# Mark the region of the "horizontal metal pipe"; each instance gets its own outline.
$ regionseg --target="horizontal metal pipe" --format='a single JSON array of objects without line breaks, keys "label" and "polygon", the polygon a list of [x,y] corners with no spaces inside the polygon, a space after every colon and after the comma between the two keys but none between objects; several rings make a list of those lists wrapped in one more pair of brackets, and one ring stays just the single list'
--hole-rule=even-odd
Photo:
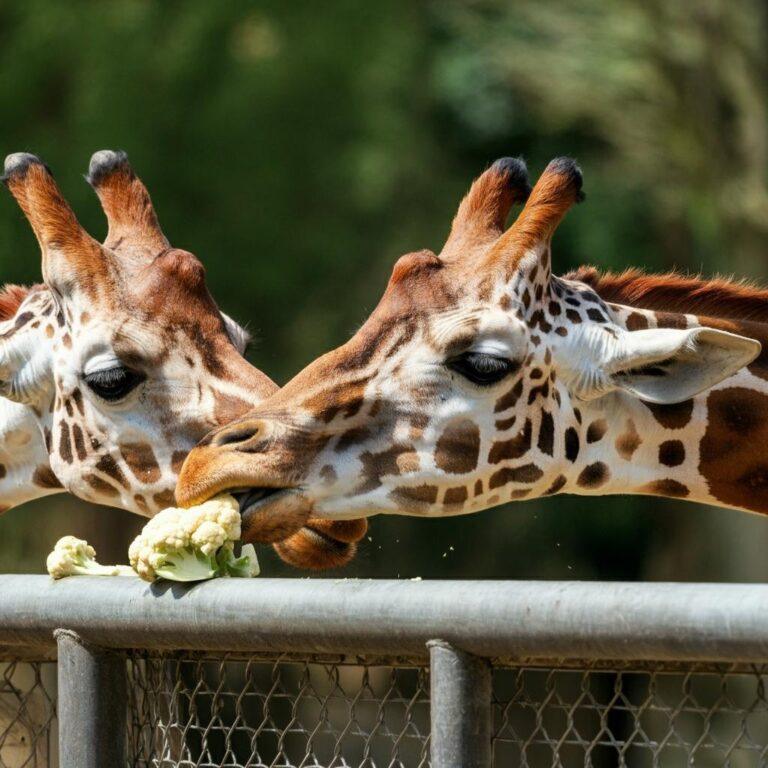
[{"label": "horizontal metal pipe", "polygon": [[290,579],[221,579],[191,586],[163,583],[153,586],[129,577],[74,577],[55,582],[45,576],[0,575],[0,643],[19,646],[52,645],[52,631],[63,627],[77,632],[85,641],[105,647],[265,652],[396,654],[426,657],[426,642],[437,637],[457,648],[483,657],[511,657],[523,660],[548,659],[768,661],[768,585],[491,581],[409,581]]}]

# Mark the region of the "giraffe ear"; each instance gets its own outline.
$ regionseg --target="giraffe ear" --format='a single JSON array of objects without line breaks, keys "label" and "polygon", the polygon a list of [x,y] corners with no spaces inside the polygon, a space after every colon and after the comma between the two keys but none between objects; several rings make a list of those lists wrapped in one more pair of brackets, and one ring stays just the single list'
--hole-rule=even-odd
[{"label": "giraffe ear", "polygon": [[228,337],[241,355],[244,355],[251,341],[251,336],[249,332],[225,313],[221,312],[222,317]]},{"label": "giraffe ear", "polygon": [[761,344],[754,339],[710,328],[666,329],[661,328],[629,332],[622,334],[614,359],[610,361],[606,371],[614,389],[620,389],[651,403],[670,404],[684,401],[728,378],[750,363],[760,354]]},{"label": "giraffe ear", "polygon": [[[52,384],[50,347],[44,342],[39,329],[31,329],[27,323],[14,328],[14,319],[0,323],[0,329],[8,328],[3,332],[4,341],[0,355],[0,396],[24,405],[36,405],[42,401],[51,388]],[[16,319],[22,318],[20,314]]]}]

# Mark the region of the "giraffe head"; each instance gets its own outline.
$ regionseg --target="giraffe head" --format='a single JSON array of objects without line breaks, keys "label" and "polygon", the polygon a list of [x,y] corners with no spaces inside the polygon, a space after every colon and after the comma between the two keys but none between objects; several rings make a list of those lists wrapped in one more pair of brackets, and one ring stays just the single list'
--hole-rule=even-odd
[{"label": "giraffe head", "polygon": [[30,289],[8,288],[0,295],[0,394],[5,398],[1,476],[14,475],[3,505],[16,503],[63,488],[93,502],[122,507],[146,516],[171,503],[177,475],[186,452],[210,429],[231,420],[277,388],[242,357],[247,340],[246,332],[217,308],[206,287],[203,266],[191,253],[170,247],[159,226],[148,193],[121,152],[101,151],[93,155],[87,179],[98,195],[108,221],[108,235],[103,246],[86,233],[58,189],[48,168],[34,155],[19,153],[6,158],[4,181],[30,223],[41,249],[44,284]]},{"label": "giraffe head", "polygon": [[[386,512],[422,515],[458,514],[486,508],[505,501],[556,493],[566,485],[581,435],[582,410],[599,401],[606,414],[625,397],[658,404],[680,403],[731,375],[758,355],[760,343],[736,334],[704,328],[668,327],[632,329],[586,285],[551,275],[550,241],[566,211],[582,198],[582,175],[573,160],[555,159],[530,191],[525,167],[520,160],[501,159],[477,179],[458,209],[447,241],[439,256],[425,250],[399,259],[383,296],[371,316],[349,342],[315,361],[278,392],[248,414],[209,434],[186,460],[176,493],[182,503],[194,503],[225,489],[253,489],[241,495],[246,535],[254,538],[281,519],[287,531],[301,525],[307,514],[338,519]],[[526,203],[513,225],[505,231],[505,221],[513,204]],[[600,479],[585,475],[585,486]]]}]

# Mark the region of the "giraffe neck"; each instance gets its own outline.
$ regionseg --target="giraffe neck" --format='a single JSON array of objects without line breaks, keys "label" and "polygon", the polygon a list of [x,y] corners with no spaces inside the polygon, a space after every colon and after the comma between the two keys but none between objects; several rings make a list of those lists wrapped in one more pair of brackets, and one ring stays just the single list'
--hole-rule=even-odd
[{"label": "giraffe neck", "polygon": [[[753,364],[696,397],[676,405],[653,405],[618,391],[595,401],[581,404],[571,420],[565,419],[563,437],[566,454],[579,454],[572,462],[566,457],[562,474],[563,491],[588,495],[625,494],[646,494],[677,498],[763,513],[768,513],[768,391],[768,362],[761,356]],[[706,326],[718,328],[757,338],[768,350],[768,327],[762,323],[661,313],[613,306],[614,319],[632,327],[647,321],[649,327],[672,323],[682,327]]]},{"label": "giraffe neck", "polygon": [[34,413],[29,406],[16,403],[4,398],[0,398],[0,512],[33,499],[59,492],[63,489],[50,468],[48,451],[42,434]]}]

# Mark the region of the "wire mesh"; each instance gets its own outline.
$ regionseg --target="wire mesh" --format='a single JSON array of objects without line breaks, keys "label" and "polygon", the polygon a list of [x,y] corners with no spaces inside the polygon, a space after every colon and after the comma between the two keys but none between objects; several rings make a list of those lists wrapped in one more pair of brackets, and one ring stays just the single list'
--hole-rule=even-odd
[{"label": "wire mesh", "polygon": [[[136,768],[369,768],[426,768],[429,764],[429,682],[427,669],[401,660],[372,660],[341,658],[241,657],[194,654],[129,654],[127,667],[129,680],[127,765]],[[494,767],[669,768],[688,766],[743,768],[768,767],[768,667],[743,668],[711,665],[627,665],[612,666],[500,666],[495,668],[492,702]],[[0,661],[0,768],[56,768],[56,668],[54,662]]]},{"label": "wire mesh", "polygon": [[56,693],[56,666],[54,662],[18,661],[0,662],[0,768],[54,768],[57,764],[57,739],[55,705]]},{"label": "wire mesh", "polygon": [[134,658],[130,668],[131,711],[129,740],[133,753],[131,765],[141,768],[259,768],[270,766],[311,768],[352,767],[418,768],[428,765],[429,706],[427,677],[425,668],[340,660],[242,659],[179,656]]},{"label": "wire mesh", "polygon": [[634,768],[698,766],[754,768],[768,764],[768,705],[765,687],[767,669],[701,666],[660,668],[566,669],[509,668],[496,670],[494,680],[494,766],[595,766],[630,766]]}]

